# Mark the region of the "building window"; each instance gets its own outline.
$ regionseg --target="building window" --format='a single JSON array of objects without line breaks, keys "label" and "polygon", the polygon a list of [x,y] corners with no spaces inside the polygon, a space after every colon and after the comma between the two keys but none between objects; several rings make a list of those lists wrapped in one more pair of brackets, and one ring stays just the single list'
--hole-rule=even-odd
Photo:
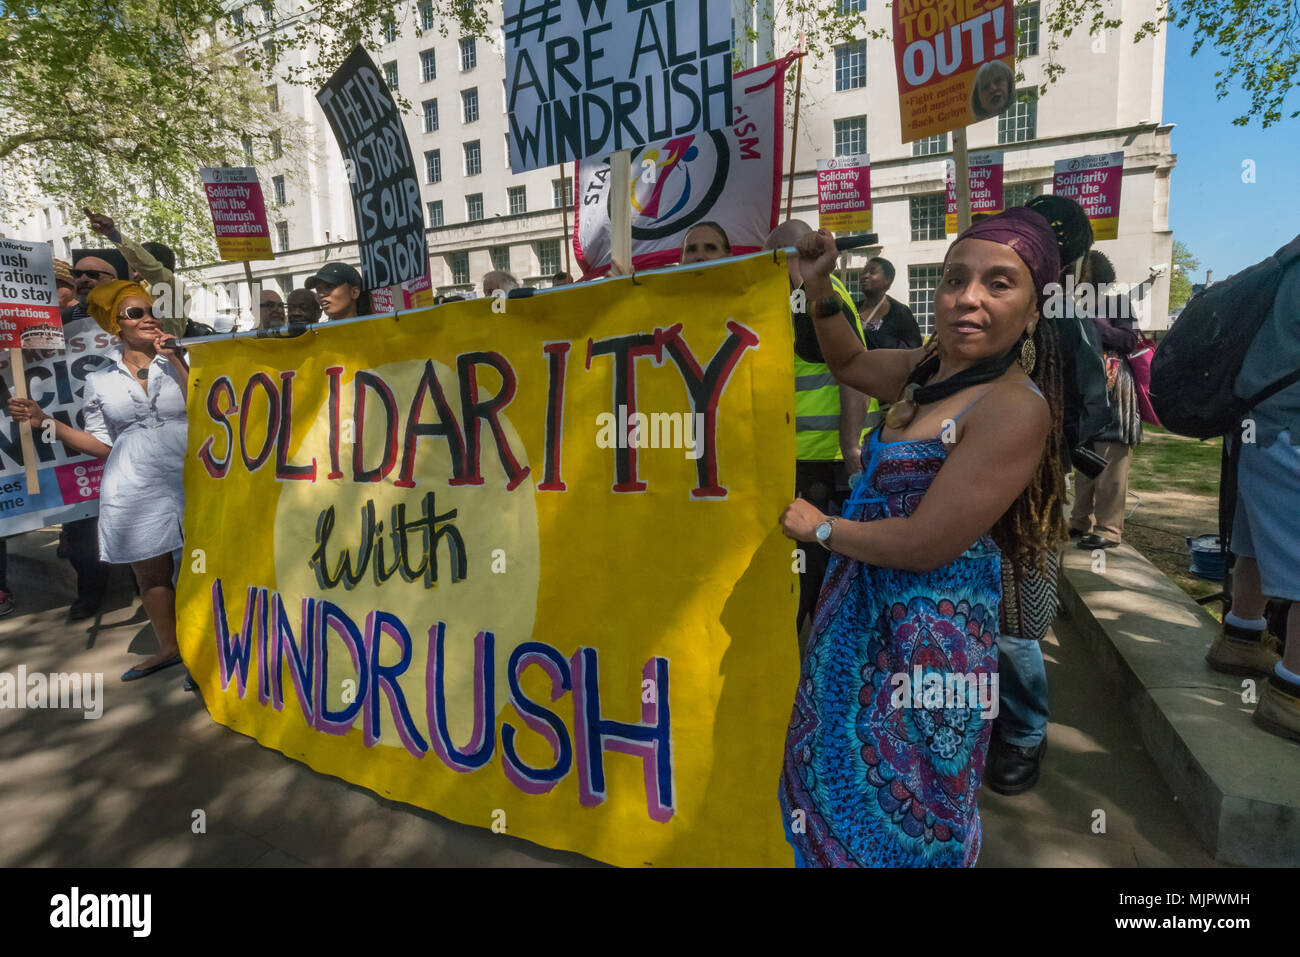
[{"label": "building window", "polygon": [[1036,2],[1021,5],[1016,8],[1016,59],[1020,60],[1038,54],[1039,29],[1040,21],[1040,4]]},{"label": "building window", "polygon": [[479,118],[479,109],[477,88],[472,88],[461,92],[462,103],[463,123],[469,123],[476,122]]},{"label": "building window", "polygon": [[267,40],[262,43],[265,58],[268,63],[274,64],[275,60],[274,48],[274,44],[271,40]]},{"label": "building window", "polygon": [[573,206],[573,180],[569,176],[562,179],[556,179],[552,181],[553,197],[553,208],[569,207]]},{"label": "building window", "polygon": [[946,194],[941,193],[932,195],[911,198],[910,203],[911,241],[940,240],[945,239]]},{"label": "building window", "polygon": [[483,195],[479,193],[467,195],[465,198],[466,206],[466,216],[468,222],[475,222],[480,221],[484,218]]},{"label": "building window", "polygon": [[934,298],[942,273],[942,263],[909,267],[909,307],[913,313],[924,337],[929,336],[933,330],[934,310]]},{"label": "building window", "polygon": [[254,161],[253,150],[253,138],[249,135],[242,136],[242,145],[244,154],[247,162],[251,165]]},{"label": "building window", "polygon": [[480,142],[476,140],[464,144],[464,171],[466,176],[472,176],[481,174],[482,170]]},{"label": "building window", "polygon": [[422,82],[430,82],[436,79],[436,55],[434,50],[431,49],[420,52]]},{"label": "building window", "polygon": [[438,104],[436,99],[423,101],[423,127],[425,133],[431,133],[437,131],[439,127],[439,123]]},{"label": "building window", "polygon": [[863,270],[859,268],[846,270],[844,277],[844,284],[855,304],[861,300],[862,296],[861,283]]},{"label": "building window", "polygon": [[384,23],[383,35],[385,45],[394,43],[397,38],[397,31],[395,22],[391,22]]},{"label": "building window", "polygon": [[236,28],[242,28],[244,24],[244,13],[242,9],[234,11],[233,17]]},{"label": "building window", "polygon": [[866,133],[867,123],[865,115],[853,118],[834,120],[835,150],[835,156],[845,156],[866,154]]},{"label": "building window", "polygon": [[538,242],[535,247],[539,263],[539,275],[546,277],[553,276],[561,271],[560,254],[560,239]]},{"label": "building window", "polygon": [[459,42],[460,49],[461,69],[462,73],[476,68],[476,46],[474,38],[462,38]]},{"label": "building window", "polygon": [[509,211],[511,215],[523,214],[527,212],[526,199],[526,188],[522,186],[508,188],[508,199]]},{"label": "building window", "polygon": [[270,133],[270,141],[271,155],[273,159],[280,159],[283,155],[282,139],[280,133],[278,131]]},{"label": "building window", "polygon": [[272,111],[277,112],[280,110],[280,100],[278,94],[278,85],[271,85],[266,88],[269,103]]},{"label": "building window", "polygon": [[510,252],[508,246],[497,246],[490,248],[489,252],[493,270],[497,271],[510,272]]},{"label": "building window", "polygon": [[427,203],[428,223],[428,227],[442,227],[444,223],[443,201],[438,201],[432,201]]},{"label": "building window", "polygon": [[452,284],[457,285],[465,285],[470,282],[469,261],[468,253],[464,251],[458,251],[447,254],[447,264],[451,274]]},{"label": "building window", "polygon": [[286,222],[280,222],[276,224],[277,243],[280,252],[287,252],[289,249],[289,224]]},{"label": "building window", "polygon": [[866,5],[866,0],[838,0],[839,13],[843,15],[855,12],[860,12],[865,11]]},{"label": "building window", "polygon": [[426,174],[426,182],[430,184],[435,184],[441,182],[442,176],[440,150],[433,150],[425,152]]},{"label": "building window", "polygon": [[864,39],[835,47],[835,81],[837,92],[861,88],[866,85],[866,41]]},{"label": "building window", "polygon": [[398,70],[396,61],[388,61],[383,66],[386,83],[391,90],[398,90],[399,86],[398,79]]},{"label": "building window", "polygon": [[948,134],[944,133],[939,135],[920,139],[913,142],[913,156],[918,157],[946,153],[948,149]]},{"label": "building window", "polygon": [[434,16],[433,3],[428,0],[423,0],[419,5],[420,27],[421,31],[428,31],[434,29]]},{"label": "building window", "polygon": [[1003,209],[1009,209],[1025,205],[1039,194],[1038,184],[1032,183],[1018,183],[1004,186]]},{"label": "building window", "polygon": [[47,207],[43,209],[44,223],[45,228],[48,230],[53,228],[52,209]]},{"label": "building window", "polygon": [[286,199],[285,177],[281,175],[273,177],[272,181],[273,187],[274,201],[276,205],[286,205]]},{"label": "building window", "polygon": [[1016,100],[1007,111],[998,117],[998,143],[1003,144],[1027,141],[1036,138],[1036,126],[1038,93],[1036,88],[1030,88],[1019,92]]}]

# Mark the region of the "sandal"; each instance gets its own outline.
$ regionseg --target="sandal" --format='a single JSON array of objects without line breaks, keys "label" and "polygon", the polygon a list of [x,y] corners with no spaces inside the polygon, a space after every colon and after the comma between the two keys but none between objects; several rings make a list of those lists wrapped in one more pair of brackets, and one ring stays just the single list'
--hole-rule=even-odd
[{"label": "sandal", "polygon": [[184,661],[178,653],[177,655],[148,668],[132,668],[122,675],[121,680],[127,682],[137,680],[155,673],[159,671],[182,663]]}]

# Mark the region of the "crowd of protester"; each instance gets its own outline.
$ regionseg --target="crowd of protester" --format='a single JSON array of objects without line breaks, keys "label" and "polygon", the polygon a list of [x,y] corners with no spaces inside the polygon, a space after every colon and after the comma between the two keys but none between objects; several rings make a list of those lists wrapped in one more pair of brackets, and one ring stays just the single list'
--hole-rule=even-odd
[{"label": "crowd of protester", "polygon": [[[779,793],[798,864],[971,865],[981,846],[977,793],[982,784],[1009,795],[1034,787],[1046,752],[1048,689],[1041,642],[1057,612],[1061,549],[1068,538],[1090,551],[1121,543],[1129,463],[1143,432],[1129,356],[1137,341],[1130,310],[1101,302],[1094,315],[1049,313],[1044,304],[1052,283],[1113,283],[1116,268],[1096,250],[1086,214],[1070,200],[1049,196],[973,223],[948,249],[934,303],[934,334],[926,341],[910,308],[888,294],[897,270],[878,254],[864,264],[858,300],[835,273],[840,258],[831,235],[796,219],[777,225],[763,248],[789,249],[796,439],[795,488],[780,526],[802,549],[796,633],[802,667]],[[97,614],[111,564],[130,564],[160,648],[123,675],[128,682],[178,664],[174,589],[182,532],[187,366],[176,339],[212,331],[183,310],[156,310],[140,284],[174,283],[175,256],[165,245],[129,240],[108,216],[86,213],[112,247],[81,250],[55,268],[64,323],[71,334],[89,322],[118,337],[117,359],[86,378],[84,431],[57,422],[54,437],[73,451],[106,459],[98,517],[63,525],[59,553],[74,565],[78,584],[70,620]],[[1233,608],[1208,659],[1217,670],[1270,676],[1272,730],[1300,736],[1300,615],[1293,614],[1285,660],[1263,625],[1265,596],[1299,599],[1297,534],[1270,528],[1258,504],[1280,482],[1300,486],[1291,435],[1300,435],[1300,401],[1291,389],[1279,394],[1269,419],[1278,452],[1251,451],[1243,494]],[[883,675],[939,662],[975,678],[998,675],[996,720],[960,708],[930,712],[928,734],[900,737]],[[261,290],[256,331],[273,335],[371,314],[371,293],[357,268],[331,261],[287,295]],[[724,227],[703,221],[684,234],[679,263],[688,267],[733,255]],[[481,279],[484,296],[518,298],[536,292],[507,271],[493,270]],[[38,428],[48,418],[36,402],[13,398],[9,414]],[[0,616],[13,611],[0,540]],[[1275,334],[1284,356],[1297,339],[1290,327]],[[1067,475],[1073,471],[1074,502],[1066,521]],[[793,828],[798,811],[816,824]],[[574,281],[560,272],[553,287]]]}]

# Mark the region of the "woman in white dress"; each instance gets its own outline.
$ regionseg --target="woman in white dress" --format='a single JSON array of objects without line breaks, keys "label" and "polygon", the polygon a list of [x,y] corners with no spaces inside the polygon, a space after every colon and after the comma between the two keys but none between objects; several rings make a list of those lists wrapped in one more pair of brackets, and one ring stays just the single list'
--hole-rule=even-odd
[{"label": "woman in white dress", "polygon": [[36,431],[52,420],[54,437],[76,452],[107,459],[100,487],[99,536],[101,561],[132,566],[145,608],[159,642],[159,652],[123,674],[122,681],[134,680],[182,662],[177,646],[174,585],[175,553],[181,548],[184,498],[182,476],[187,436],[185,400],[189,371],[177,352],[161,346],[169,337],[151,311],[152,301],[139,284],[118,281],[94,289],[88,298],[88,311],[104,329],[120,338],[117,363],[87,375],[84,396],[84,432],[51,418],[32,399],[10,399],[8,408],[13,419],[30,422]]}]

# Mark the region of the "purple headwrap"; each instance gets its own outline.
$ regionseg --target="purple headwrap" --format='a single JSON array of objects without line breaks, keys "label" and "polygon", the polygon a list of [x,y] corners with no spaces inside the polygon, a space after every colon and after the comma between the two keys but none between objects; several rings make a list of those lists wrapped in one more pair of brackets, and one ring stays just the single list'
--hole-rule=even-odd
[{"label": "purple headwrap", "polygon": [[1059,248],[1056,235],[1045,217],[1035,211],[1022,207],[1017,207],[973,224],[958,236],[954,245],[964,239],[980,239],[1006,245],[1016,253],[1030,271],[1036,289],[1040,313],[1047,297],[1045,290],[1048,285],[1059,282],[1061,269]]}]

